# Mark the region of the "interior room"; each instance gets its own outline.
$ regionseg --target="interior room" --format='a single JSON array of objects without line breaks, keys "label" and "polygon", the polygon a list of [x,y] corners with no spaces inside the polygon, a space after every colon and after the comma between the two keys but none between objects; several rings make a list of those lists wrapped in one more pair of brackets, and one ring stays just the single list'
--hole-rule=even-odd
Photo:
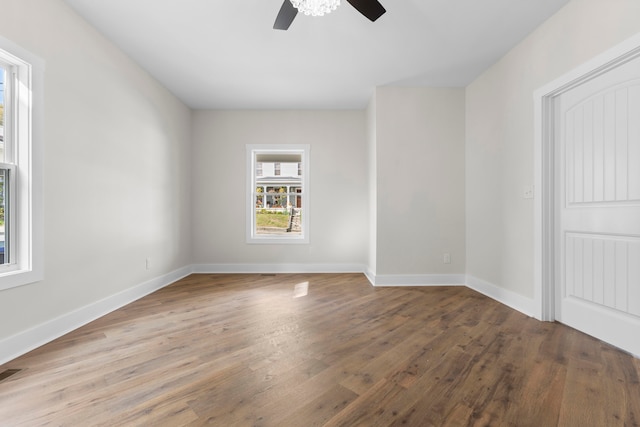
[{"label": "interior room", "polygon": [[[632,118],[639,110],[640,2],[636,0],[379,0],[385,13],[368,20],[368,1],[345,1],[325,16],[306,16],[284,0],[110,0],[0,0],[0,66],[5,68],[2,180],[3,249],[0,267],[0,417],[13,425],[392,425],[632,425],[640,418],[640,340],[640,220],[640,125]],[[301,216],[296,238],[257,234],[258,215],[276,212]],[[302,180],[260,184],[260,173],[294,153],[299,168],[282,166]],[[154,345],[171,355],[180,347],[191,350],[189,358],[137,360]],[[164,348],[175,336],[201,330],[216,331],[209,344],[199,338]],[[92,377],[72,374],[112,363],[109,358],[138,361]],[[485,346],[497,358],[504,343],[509,360],[483,373],[496,360],[470,352]],[[284,158],[250,154],[253,146],[285,151]],[[594,120],[589,148],[581,145],[587,117]],[[577,217],[612,226],[587,231],[573,215]],[[245,373],[275,382],[254,390]],[[167,382],[154,382],[159,373],[185,367],[185,376],[167,374]],[[390,368],[415,352],[423,357],[413,365]],[[607,169],[608,122],[611,127],[613,169]],[[578,116],[569,105],[590,97]],[[577,290],[589,267],[589,288]],[[616,89],[608,96],[594,84]],[[238,341],[221,338],[230,329]],[[603,220],[602,211],[620,208]]]}]

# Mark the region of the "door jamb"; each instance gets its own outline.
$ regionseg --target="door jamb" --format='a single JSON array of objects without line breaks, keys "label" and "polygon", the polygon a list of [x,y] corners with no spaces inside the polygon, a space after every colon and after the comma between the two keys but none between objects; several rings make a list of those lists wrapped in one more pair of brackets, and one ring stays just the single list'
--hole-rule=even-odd
[{"label": "door jamb", "polygon": [[640,32],[634,36],[617,45],[564,75],[540,88],[534,92],[534,243],[534,281],[535,291],[534,298],[536,311],[534,315],[538,320],[549,321],[556,321],[555,308],[555,270],[556,250],[554,241],[555,229],[555,189],[556,179],[554,175],[554,126],[554,101],[556,97],[567,91],[640,56]]}]

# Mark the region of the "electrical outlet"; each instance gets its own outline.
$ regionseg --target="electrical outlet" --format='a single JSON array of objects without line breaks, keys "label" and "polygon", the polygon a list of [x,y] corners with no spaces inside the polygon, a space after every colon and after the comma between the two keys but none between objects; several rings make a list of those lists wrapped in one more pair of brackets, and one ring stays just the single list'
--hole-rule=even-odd
[{"label": "electrical outlet", "polygon": [[450,264],[451,262],[451,258],[450,253],[444,253],[443,256],[443,263],[446,264]]}]

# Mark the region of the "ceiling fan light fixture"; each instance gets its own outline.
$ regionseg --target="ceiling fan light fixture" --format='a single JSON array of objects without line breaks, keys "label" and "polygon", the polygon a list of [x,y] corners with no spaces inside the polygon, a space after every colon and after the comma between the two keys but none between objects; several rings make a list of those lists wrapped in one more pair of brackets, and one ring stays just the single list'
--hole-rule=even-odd
[{"label": "ceiling fan light fixture", "polygon": [[294,7],[300,12],[306,15],[317,16],[322,16],[329,13],[337,8],[340,4],[340,0],[290,0]]}]

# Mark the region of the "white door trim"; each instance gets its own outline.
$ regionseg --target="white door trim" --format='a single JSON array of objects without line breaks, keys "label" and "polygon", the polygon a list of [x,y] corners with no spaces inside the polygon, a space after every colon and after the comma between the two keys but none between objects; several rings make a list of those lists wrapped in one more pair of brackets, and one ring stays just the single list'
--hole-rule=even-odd
[{"label": "white door trim", "polygon": [[555,187],[554,166],[554,119],[553,102],[554,98],[574,87],[583,83],[640,56],[640,33],[615,46],[557,79],[534,91],[534,184],[534,279],[535,293],[534,297],[536,310],[534,316],[540,320],[555,321],[555,279],[554,274],[555,264],[554,241],[555,219],[554,192]]}]

